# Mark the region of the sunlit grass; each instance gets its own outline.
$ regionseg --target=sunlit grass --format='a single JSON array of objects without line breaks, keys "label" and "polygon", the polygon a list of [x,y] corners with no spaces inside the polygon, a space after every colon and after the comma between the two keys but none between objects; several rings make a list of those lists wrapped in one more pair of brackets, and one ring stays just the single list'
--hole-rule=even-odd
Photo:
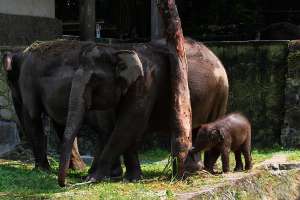
[{"label": "sunlit grass", "polygon": [[[143,173],[143,180],[137,183],[129,183],[121,181],[117,182],[102,182],[97,184],[89,185],[74,186],[74,184],[83,181],[83,177],[87,175],[87,168],[83,172],[69,171],[68,176],[68,182],[71,186],[64,188],[60,188],[57,183],[57,175],[58,163],[55,159],[51,159],[51,163],[52,169],[51,173],[47,173],[33,169],[33,165],[15,161],[0,160],[0,199],[131,199],[135,198],[144,199],[158,199],[162,196],[172,198],[176,192],[190,191],[194,189],[217,184],[223,181],[224,175],[212,175],[204,172],[190,177],[185,180],[179,181],[172,179],[170,169],[163,171],[168,161],[169,153],[164,150],[156,149],[144,153],[140,155]],[[286,154],[288,159],[293,161],[300,160],[300,150],[291,150],[278,149],[274,150],[252,150],[252,157],[255,165],[267,159],[271,158],[274,154],[279,153]],[[233,170],[235,163],[233,154],[230,158],[231,171]],[[218,170],[222,164],[218,160]]]}]

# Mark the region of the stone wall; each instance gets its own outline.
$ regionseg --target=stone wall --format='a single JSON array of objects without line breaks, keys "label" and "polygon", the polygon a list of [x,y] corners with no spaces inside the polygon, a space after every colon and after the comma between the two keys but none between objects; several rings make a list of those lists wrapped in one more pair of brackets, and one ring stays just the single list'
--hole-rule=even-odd
[{"label": "stone wall", "polygon": [[0,14],[0,45],[28,45],[37,40],[51,40],[62,36],[62,24],[60,20],[50,18],[42,17],[34,17],[28,16],[14,15]]},{"label": "stone wall", "polygon": [[10,50],[13,48],[1,48],[0,46],[0,56],[1,60],[0,65],[0,155],[1,155],[13,149],[20,141],[19,133],[17,129],[16,116],[12,102],[12,100],[8,86],[6,83],[6,80],[5,73],[2,66],[2,53],[10,49]]},{"label": "stone wall", "polygon": [[3,69],[2,62],[3,53],[7,51],[14,49],[10,47],[4,48],[6,47],[0,47],[0,90],[0,120],[3,121],[15,121],[16,119],[16,117],[9,89],[8,85],[6,83],[6,78],[5,73]]},{"label": "stone wall", "polygon": [[288,67],[288,70],[286,76],[285,104],[285,110],[284,125],[283,125],[281,138],[283,146],[293,146],[300,147],[300,41],[291,41],[289,44]]},{"label": "stone wall", "polygon": [[255,146],[271,146],[275,144],[279,144],[284,115],[284,106],[285,76],[287,69],[288,41],[248,41],[243,42],[212,42],[207,44],[216,54],[220,59],[226,68],[229,78],[230,92],[228,112],[232,112],[236,111],[244,113],[248,117],[252,124],[252,141]]}]

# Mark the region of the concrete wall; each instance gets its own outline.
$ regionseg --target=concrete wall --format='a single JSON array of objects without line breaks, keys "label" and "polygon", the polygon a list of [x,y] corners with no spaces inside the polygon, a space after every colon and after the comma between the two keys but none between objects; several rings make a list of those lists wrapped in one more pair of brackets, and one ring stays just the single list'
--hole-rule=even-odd
[{"label": "concrete wall", "polygon": [[281,139],[284,146],[288,146],[300,147],[300,40],[296,41],[291,41],[289,44],[289,53],[287,63],[288,61],[288,70],[286,74],[285,100],[285,104],[284,111],[285,109],[284,123],[283,125]]},{"label": "concrete wall", "polygon": [[286,78],[285,78],[288,67],[287,63],[288,49],[289,41],[252,41],[248,42],[224,42],[206,43],[213,50],[223,63],[228,73],[230,89],[229,99],[228,112],[233,112],[238,111],[243,113],[248,117],[252,124],[252,140],[255,146],[271,146],[280,142],[281,129],[283,125],[284,113],[284,105]]},{"label": "concrete wall", "polygon": [[5,14],[21,15],[32,16],[46,17],[51,18],[55,18],[55,0],[0,0],[0,13]]},{"label": "concrete wall", "polygon": [[25,16],[15,15],[0,14],[0,45],[28,45],[32,43],[37,40],[51,40],[60,37],[62,34],[62,24],[60,20],[50,18],[40,17]]},{"label": "concrete wall", "polygon": [[0,45],[28,45],[37,40],[49,40],[54,39],[62,35],[62,24],[59,20],[55,19],[55,0],[0,0]]}]

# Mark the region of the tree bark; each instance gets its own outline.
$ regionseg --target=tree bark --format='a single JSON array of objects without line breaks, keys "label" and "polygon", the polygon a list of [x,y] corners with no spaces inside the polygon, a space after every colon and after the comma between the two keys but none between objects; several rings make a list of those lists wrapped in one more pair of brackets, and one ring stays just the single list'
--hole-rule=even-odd
[{"label": "tree bark", "polygon": [[95,22],[96,24],[95,17],[95,0],[80,0],[80,39],[84,41],[95,41]]},{"label": "tree bark", "polygon": [[180,19],[175,2],[175,0],[159,0],[158,5],[165,27],[165,32],[167,41],[167,45],[170,53],[169,58],[171,65],[170,76],[171,74],[171,109],[170,126],[172,133],[172,139],[171,144],[173,157],[177,156],[177,161],[173,167],[173,172],[177,170],[177,175],[181,178],[184,174],[184,163],[188,153],[188,151],[191,147],[191,130],[192,116],[190,98],[190,94],[188,84],[188,68],[186,55],[184,45],[184,38]]}]

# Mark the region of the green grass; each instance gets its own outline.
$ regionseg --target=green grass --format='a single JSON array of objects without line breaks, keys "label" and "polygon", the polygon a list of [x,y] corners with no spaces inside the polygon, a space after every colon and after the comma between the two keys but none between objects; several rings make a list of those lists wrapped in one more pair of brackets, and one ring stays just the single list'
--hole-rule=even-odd
[{"label": "green grass", "polygon": [[[83,178],[87,173],[87,169],[81,172],[70,171],[68,175],[68,182],[71,186],[64,188],[60,188],[57,184],[57,172],[58,164],[56,160],[51,159],[51,165],[53,169],[51,173],[47,173],[40,171],[34,170],[32,164],[13,161],[0,160],[0,199],[136,199],[158,199],[162,196],[173,198],[176,192],[188,191],[221,182],[223,179],[223,175],[211,175],[207,173],[202,173],[190,177],[182,181],[176,181],[171,178],[169,169],[163,172],[168,159],[169,154],[166,150],[155,149],[140,155],[144,179],[138,183],[114,182],[102,182],[97,184],[89,185],[74,186],[75,183],[82,182]],[[288,159],[293,161],[300,160],[300,150],[289,150],[278,149],[274,150],[254,150],[252,154],[254,165],[269,158],[276,153],[283,153],[287,155]],[[230,157],[231,171],[234,166],[234,156]],[[219,166],[221,166],[218,160]]]},{"label": "green grass", "polygon": [[289,161],[300,161],[300,150],[292,150],[288,152],[288,157],[287,157]]}]

